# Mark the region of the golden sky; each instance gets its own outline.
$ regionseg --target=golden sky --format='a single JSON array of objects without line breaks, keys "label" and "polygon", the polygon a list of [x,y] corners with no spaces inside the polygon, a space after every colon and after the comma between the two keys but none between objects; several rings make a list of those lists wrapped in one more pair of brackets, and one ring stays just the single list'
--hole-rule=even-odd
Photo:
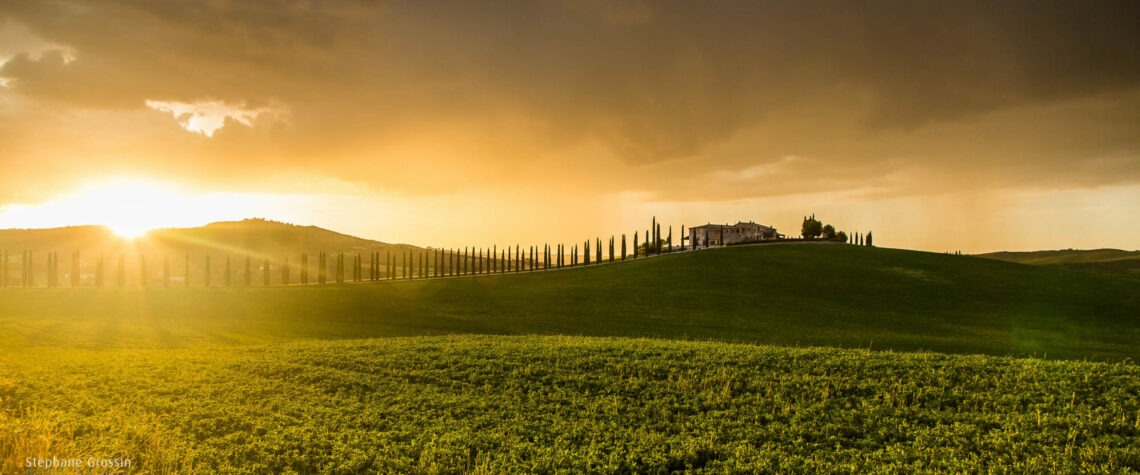
[{"label": "golden sky", "polygon": [[140,226],[177,226],[254,216],[320,226],[377,240],[439,246],[572,241],[647,228],[651,215],[677,226],[753,219],[794,235],[805,213],[849,231],[874,230],[877,244],[935,251],[1115,247],[1136,250],[1140,220],[1140,2],[983,2],[660,2],[583,0],[515,2],[243,1],[0,1],[0,227],[52,226],[134,218]]}]

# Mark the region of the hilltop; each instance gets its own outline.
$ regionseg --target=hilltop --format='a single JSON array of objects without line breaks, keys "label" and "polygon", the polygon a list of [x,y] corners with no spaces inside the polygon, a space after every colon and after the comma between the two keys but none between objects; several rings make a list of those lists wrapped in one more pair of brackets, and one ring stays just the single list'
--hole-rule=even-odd
[{"label": "hilltop", "polygon": [[1055,250],[1024,252],[997,252],[978,255],[980,257],[1024,264],[1050,266],[1079,271],[1123,275],[1140,278],[1140,251],[1128,251],[1116,249],[1068,250]]}]

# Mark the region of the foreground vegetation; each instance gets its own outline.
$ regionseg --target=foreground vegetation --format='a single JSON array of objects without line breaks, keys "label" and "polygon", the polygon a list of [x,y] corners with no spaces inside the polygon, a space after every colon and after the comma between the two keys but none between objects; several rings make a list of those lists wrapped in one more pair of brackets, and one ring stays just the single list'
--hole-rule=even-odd
[{"label": "foreground vegetation", "polygon": [[1140,281],[966,257],[839,245],[807,244],[711,249],[622,264],[544,273],[409,282],[251,289],[6,289],[0,297],[0,473],[22,472],[27,457],[129,460],[137,473],[665,473],[669,472],[750,473],[888,472],[1129,473],[1140,469],[1140,320]]},{"label": "foreground vegetation", "polygon": [[0,355],[0,456],[5,474],[16,470],[25,456],[130,457],[139,472],[220,473],[400,472],[405,473],[662,473],[674,471],[758,473],[893,472],[1123,473],[1140,471],[1140,367],[1129,363],[1100,363],[813,348],[794,348],[622,338],[453,336],[136,350],[30,349]]}]

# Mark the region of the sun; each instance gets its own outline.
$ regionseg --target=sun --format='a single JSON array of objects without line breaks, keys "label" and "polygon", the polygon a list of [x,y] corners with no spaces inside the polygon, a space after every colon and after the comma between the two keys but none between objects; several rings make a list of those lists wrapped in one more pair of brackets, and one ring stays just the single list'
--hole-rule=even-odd
[{"label": "sun", "polygon": [[179,182],[160,180],[137,176],[120,176],[92,179],[47,202],[36,204],[0,203],[0,229],[7,228],[41,229],[67,226],[102,225],[122,239],[138,239],[155,229],[196,227],[219,221],[238,220],[250,217],[270,215],[287,217],[299,210],[311,208],[313,200],[305,196],[233,192],[203,191]]},{"label": "sun", "polygon": [[153,228],[145,226],[123,225],[104,225],[110,230],[119,237],[126,239],[131,240],[145,236]]},{"label": "sun", "polygon": [[168,183],[136,178],[120,178],[92,183],[79,189],[62,200],[60,209],[66,209],[69,214],[74,214],[70,221],[103,225],[122,238],[135,239],[154,229],[175,225],[186,218],[187,212],[194,209],[189,195]]}]

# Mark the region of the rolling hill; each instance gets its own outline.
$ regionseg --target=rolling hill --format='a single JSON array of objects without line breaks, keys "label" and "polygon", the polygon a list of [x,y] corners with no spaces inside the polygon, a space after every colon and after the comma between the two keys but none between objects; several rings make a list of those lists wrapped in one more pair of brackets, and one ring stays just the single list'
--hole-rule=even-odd
[{"label": "rolling hill", "polygon": [[1029,473],[1128,473],[1140,470],[1140,449],[1127,442],[1140,436],[1137,359],[1140,353],[1140,280],[978,258],[835,244],[778,244],[710,249],[585,268],[477,277],[299,286],[183,288],[0,288],[0,472],[26,471],[27,459],[83,454],[145,473],[593,473],[1001,472],[1012,468]]},{"label": "rolling hill", "polygon": [[1077,250],[1060,250],[1024,252],[999,252],[977,255],[980,257],[1024,264],[1050,266],[1079,271],[1122,275],[1140,278],[1140,251],[1127,251],[1114,249]]},{"label": "rolling hill", "polygon": [[1099,359],[1140,358],[1140,282],[1129,279],[1015,264],[980,258],[836,244],[780,244],[703,250],[634,261],[558,271],[459,278],[281,288],[183,289],[29,289],[8,291],[0,304],[0,326],[6,346],[47,345],[90,347],[184,346],[204,342],[256,342],[282,338],[353,338],[453,334],[546,334],[711,340],[798,346],[802,345]]}]

